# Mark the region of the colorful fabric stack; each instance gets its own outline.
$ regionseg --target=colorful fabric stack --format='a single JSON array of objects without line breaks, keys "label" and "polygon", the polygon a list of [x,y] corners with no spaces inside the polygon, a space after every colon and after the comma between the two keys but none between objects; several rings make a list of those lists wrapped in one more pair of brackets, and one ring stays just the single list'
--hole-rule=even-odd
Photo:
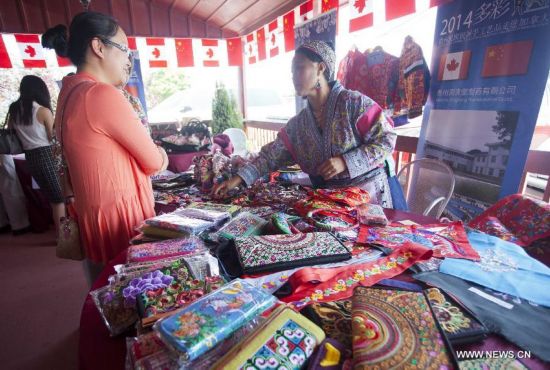
[{"label": "colorful fabric stack", "polygon": [[216,222],[196,218],[192,218],[185,215],[186,209],[181,209],[173,212],[160,215],[146,220],[145,222],[147,225],[166,230],[184,233],[191,235],[196,235],[214,226]]},{"label": "colorful fabric stack", "polygon": [[189,238],[182,238],[130,246],[128,249],[127,258],[128,263],[135,262],[153,261],[155,260],[186,255],[198,252],[203,252],[206,250],[203,243],[200,239],[193,237]]}]

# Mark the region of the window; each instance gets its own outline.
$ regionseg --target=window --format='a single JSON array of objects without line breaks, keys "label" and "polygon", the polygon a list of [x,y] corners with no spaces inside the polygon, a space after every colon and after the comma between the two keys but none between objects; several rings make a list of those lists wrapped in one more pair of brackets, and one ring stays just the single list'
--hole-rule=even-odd
[{"label": "window", "polygon": [[496,156],[492,155],[494,156],[491,156],[491,163],[495,163],[496,161]]},{"label": "window", "polygon": [[503,165],[507,165],[508,159],[508,155],[503,155],[502,158],[502,163]]},{"label": "window", "polygon": [[504,177],[505,172],[506,171],[501,169],[499,172],[499,177]]}]

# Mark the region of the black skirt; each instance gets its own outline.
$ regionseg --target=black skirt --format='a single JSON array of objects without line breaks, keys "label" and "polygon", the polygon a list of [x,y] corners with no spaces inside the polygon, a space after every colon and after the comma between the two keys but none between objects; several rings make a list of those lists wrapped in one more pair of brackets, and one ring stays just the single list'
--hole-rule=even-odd
[{"label": "black skirt", "polygon": [[51,146],[42,147],[25,151],[26,160],[31,174],[39,186],[41,191],[45,194],[48,200],[52,203],[63,203],[63,198],[58,171],[54,160],[53,147]]}]

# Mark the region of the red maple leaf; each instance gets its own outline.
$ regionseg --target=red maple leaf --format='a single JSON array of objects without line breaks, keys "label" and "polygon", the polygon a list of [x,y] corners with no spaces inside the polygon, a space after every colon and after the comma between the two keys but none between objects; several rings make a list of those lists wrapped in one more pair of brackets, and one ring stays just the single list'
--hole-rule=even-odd
[{"label": "red maple leaf", "polygon": [[210,48],[209,48],[206,53],[209,58],[211,59],[213,57],[214,53],[214,51]]},{"label": "red maple leaf", "polygon": [[450,63],[449,62],[446,66],[449,72],[450,71],[454,71],[459,67],[460,63],[458,62],[453,58]]},{"label": "red maple leaf", "polygon": [[249,45],[249,54],[251,55],[253,51],[252,45]]},{"label": "red maple leaf", "polygon": [[157,60],[160,56],[160,50],[158,48],[154,48],[152,52],[153,55]]},{"label": "red maple leaf", "polygon": [[23,51],[26,53],[32,58],[34,58],[36,54],[36,50],[31,45],[27,45],[26,49]]},{"label": "red maple leaf", "polygon": [[354,5],[353,5],[357,10],[360,13],[362,13],[366,6],[366,0],[355,0]]},{"label": "red maple leaf", "polygon": [[274,33],[273,32],[271,38],[271,42],[274,46],[275,45],[276,39],[276,37]]}]

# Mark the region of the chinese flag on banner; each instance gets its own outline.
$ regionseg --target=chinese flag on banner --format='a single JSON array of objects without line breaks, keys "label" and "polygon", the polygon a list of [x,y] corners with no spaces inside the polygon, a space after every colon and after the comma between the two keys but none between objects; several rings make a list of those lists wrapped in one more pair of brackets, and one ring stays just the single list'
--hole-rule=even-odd
[{"label": "chinese flag on banner", "polygon": [[22,57],[23,63],[26,68],[46,68],[46,62],[44,52],[40,42],[39,36],[35,34],[15,34],[15,38],[19,48]]},{"label": "chinese flag on banner", "polygon": [[482,71],[482,77],[493,77],[517,75],[521,75],[527,73],[533,45],[533,40],[527,40],[504,44],[489,46],[486,50]]},{"label": "chinese flag on banner", "polygon": [[278,55],[280,50],[280,47],[283,35],[281,31],[280,24],[280,18],[276,18],[273,22],[269,23],[268,28],[268,38],[267,43],[269,46],[269,53],[270,59]]},{"label": "chinese flag on banner", "polygon": [[167,67],[167,63],[165,46],[165,42],[164,38],[147,38],[146,42],[148,49],[148,53],[147,53],[149,61],[149,66],[152,68],[163,68]]},{"label": "chinese flag on banner", "polygon": [[257,57],[258,51],[256,41],[254,35],[256,34],[252,33],[246,36],[245,52],[248,60],[248,64],[253,64],[257,62]]},{"label": "chinese flag on banner", "polygon": [[177,63],[178,67],[194,67],[194,57],[193,50],[192,39],[175,38],[175,47],[176,51]]},{"label": "chinese flag on banner", "polygon": [[4,36],[0,35],[0,68],[12,68],[12,64],[4,42],[3,37]]},{"label": "chinese flag on banner", "polygon": [[349,31],[352,32],[373,26],[373,0],[350,0],[349,4],[350,10],[350,22]]},{"label": "chinese flag on banner", "polygon": [[219,59],[219,55],[218,40],[212,39],[201,39],[202,48],[202,52],[201,56],[203,61],[203,65],[206,67],[219,67],[220,64]]},{"label": "chinese flag on banner", "polygon": [[228,61],[228,66],[242,66],[243,62],[243,56],[242,41],[240,37],[235,38],[231,38],[226,40],[227,45]]},{"label": "chinese flag on banner", "polygon": [[415,12],[415,0],[385,0],[386,18],[387,21],[394,19],[407,15],[411,14]]},{"label": "chinese flag on banner", "polygon": [[299,10],[299,18],[296,23],[299,24],[307,21],[313,18],[313,0],[310,0],[300,5]]},{"label": "chinese flag on banner", "polygon": [[72,66],[72,63],[69,58],[57,56],[56,54],[56,56],[59,67],[65,67]]},{"label": "chinese flag on banner", "polygon": [[468,78],[468,74],[471,56],[471,51],[467,50],[463,51],[445,54],[441,56],[438,74],[438,78],[440,81],[453,80],[462,80]]},{"label": "chinese flag on banner", "polygon": [[135,51],[137,50],[137,46],[136,39],[135,37],[127,37],[128,41],[128,46],[130,50]]},{"label": "chinese flag on banner", "polygon": [[442,5],[452,2],[454,0],[430,0],[429,8]]},{"label": "chinese flag on banner", "polygon": [[333,9],[337,9],[339,5],[339,0],[321,0],[321,13],[324,13],[329,11]]},{"label": "chinese flag on banner", "polygon": [[283,30],[285,42],[285,52],[289,52],[294,50],[295,46],[294,33],[295,19],[294,10],[293,10],[283,16]]},{"label": "chinese flag on banner", "polygon": [[256,31],[257,46],[258,54],[258,60],[262,60],[266,59],[266,46],[265,33],[265,29],[262,27]]}]

